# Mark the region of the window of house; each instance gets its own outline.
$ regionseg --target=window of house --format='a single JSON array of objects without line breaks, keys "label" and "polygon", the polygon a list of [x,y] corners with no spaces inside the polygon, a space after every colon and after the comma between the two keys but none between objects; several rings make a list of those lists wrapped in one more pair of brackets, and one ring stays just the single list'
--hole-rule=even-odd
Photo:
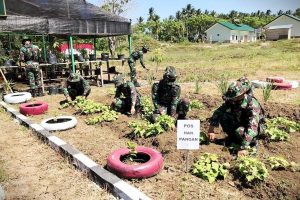
[{"label": "window of house", "polygon": [[232,40],[235,40],[235,35],[232,35]]},{"label": "window of house", "polygon": [[240,36],[240,40],[242,41],[243,40],[243,36]]},{"label": "window of house", "polygon": [[236,40],[238,40],[238,36],[236,36]]},{"label": "window of house", "polygon": [[220,34],[217,34],[217,36],[220,36]]}]

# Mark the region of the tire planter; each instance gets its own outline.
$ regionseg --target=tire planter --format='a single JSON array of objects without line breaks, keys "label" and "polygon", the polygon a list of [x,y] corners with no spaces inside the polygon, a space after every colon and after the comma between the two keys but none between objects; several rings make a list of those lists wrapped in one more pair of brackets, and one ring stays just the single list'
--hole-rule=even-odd
[{"label": "tire planter", "polygon": [[286,80],[285,79],[284,77],[267,77],[266,81],[268,82],[275,83],[282,83]]},{"label": "tire planter", "polygon": [[20,109],[20,113],[22,113],[24,115],[38,115],[42,114],[48,110],[48,104],[45,102],[35,102],[33,103],[29,103],[21,104],[19,108]]},{"label": "tire planter", "polygon": [[75,117],[71,116],[62,116],[54,118],[56,117],[46,119],[41,122],[41,126],[47,130],[50,131],[60,131],[67,130],[73,128],[77,125],[77,120]]},{"label": "tire planter", "polygon": [[19,93],[14,93],[8,94],[4,96],[4,100],[6,103],[15,104],[22,103],[27,101],[31,99],[32,97],[31,93],[27,92],[17,92]]},{"label": "tire planter", "polygon": [[296,88],[300,87],[299,86],[299,82],[297,81],[285,81],[290,84],[291,84],[293,89]]},{"label": "tire planter", "polygon": [[129,149],[125,148],[117,150],[111,153],[108,157],[107,162],[107,166],[109,170],[113,172],[117,175],[124,178],[145,178],[153,176],[157,174],[162,169],[163,165],[163,158],[161,154],[157,151],[151,148],[143,147],[144,146],[139,146],[136,148],[137,152],[137,156],[141,155],[145,158],[146,156],[149,160],[146,161],[146,162],[135,165],[131,165],[123,163],[122,160],[125,156],[129,154]]},{"label": "tire planter", "polygon": [[264,88],[271,83],[269,83],[269,82],[257,80],[253,80],[252,82],[251,80],[252,85],[256,88]]},{"label": "tire planter", "polygon": [[273,83],[273,89],[278,90],[288,90],[292,89],[292,84],[288,83]]}]

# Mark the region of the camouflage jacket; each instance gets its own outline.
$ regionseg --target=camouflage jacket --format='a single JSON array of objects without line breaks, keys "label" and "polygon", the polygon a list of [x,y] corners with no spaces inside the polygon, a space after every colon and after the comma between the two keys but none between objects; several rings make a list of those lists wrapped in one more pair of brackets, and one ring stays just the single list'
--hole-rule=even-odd
[{"label": "camouflage jacket", "polygon": [[140,63],[144,69],[145,67],[145,65],[143,59],[143,52],[141,51],[135,51],[133,52],[132,52],[129,58],[129,62],[137,62],[135,61],[140,60]]},{"label": "camouflage jacket", "polygon": [[155,109],[159,109],[159,106],[171,107],[171,113],[176,113],[178,102],[179,104],[180,93],[181,95],[181,90],[180,86],[176,83],[169,84],[163,79],[158,83],[154,83],[152,87],[152,99]]},{"label": "camouflage jacket", "polygon": [[86,80],[82,77],[80,75],[80,81],[74,82],[72,82],[67,79],[65,82],[63,90],[65,96],[68,96],[69,94],[68,90],[73,89],[77,90],[78,91],[82,91],[84,96],[85,95],[86,95],[90,89],[90,86],[87,80]]},{"label": "camouflage jacket", "polygon": [[24,45],[20,50],[20,55],[19,57],[20,61],[25,62],[27,64],[31,63],[32,61],[37,62],[38,62],[39,58],[39,48],[37,46],[33,45],[31,45],[31,46],[27,48]]},{"label": "camouflage jacket", "polygon": [[[260,121],[264,116],[263,111],[258,101],[251,95],[247,95],[246,93],[244,100],[243,100],[241,105],[234,105],[228,102],[223,103],[217,110],[215,110],[211,119],[210,122],[211,125],[217,127],[219,126],[221,116],[225,113],[227,112],[233,115],[234,117],[241,126],[244,127],[244,132],[251,136],[257,136],[258,134],[258,129]],[[250,143],[252,139],[247,140],[247,137],[245,137],[242,142],[242,146],[248,146]]]},{"label": "camouflage jacket", "polygon": [[141,96],[132,82],[128,81],[127,81],[116,88],[115,99],[119,99],[123,97],[122,96],[128,101],[130,101],[132,105],[136,105],[138,101],[139,101]]}]

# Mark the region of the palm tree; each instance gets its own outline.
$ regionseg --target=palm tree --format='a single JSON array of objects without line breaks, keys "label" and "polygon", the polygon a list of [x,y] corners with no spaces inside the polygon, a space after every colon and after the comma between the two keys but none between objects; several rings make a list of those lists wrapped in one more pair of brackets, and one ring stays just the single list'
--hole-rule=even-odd
[{"label": "palm tree", "polygon": [[277,15],[282,15],[283,13],[282,9],[281,11],[280,9],[277,13]]},{"label": "palm tree", "polygon": [[288,10],[284,13],[290,15],[292,14],[292,11],[290,10]]},{"label": "palm tree", "polygon": [[139,24],[143,23],[144,19],[144,18],[140,16],[137,20]]},{"label": "palm tree", "polygon": [[148,21],[154,20],[153,19],[153,18],[155,11],[154,13],[154,8],[152,7],[150,8],[149,9],[149,16]]},{"label": "palm tree", "polygon": [[181,13],[180,11],[177,11],[175,15],[176,19],[179,19],[177,20],[181,19],[182,14]]},{"label": "palm tree", "polygon": [[266,15],[269,16],[271,15],[271,10],[268,9],[266,12]]},{"label": "palm tree", "polygon": [[197,15],[201,15],[202,13],[201,9],[197,9],[196,12]]},{"label": "palm tree", "polygon": [[300,17],[300,8],[297,8],[294,13],[295,16],[296,14],[296,16]]}]

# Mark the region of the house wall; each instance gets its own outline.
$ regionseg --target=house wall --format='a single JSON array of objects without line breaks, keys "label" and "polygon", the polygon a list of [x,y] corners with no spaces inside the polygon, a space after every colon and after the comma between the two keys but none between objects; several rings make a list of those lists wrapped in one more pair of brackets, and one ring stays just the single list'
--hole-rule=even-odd
[{"label": "house wall", "polygon": [[215,42],[229,42],[230,40],[230,29],[229,29],[224,26],[217,23],[218,24],[213,25],[213,27],[212,27],[206,32],[208,41]]},{"label": "house wall", "polygon": [[230,41],[231,43],[246,42],[252,42],[256,41],[256,36],[255,32],[244,31],[232,30],[230,32],[231,37],[230,35]]},{"label": "house wall", "polygon": [[266,30],[266,39],[269,40],[274,40],[283,39],[285,38],[279,38],[286,35],[288,40],[289,39],[291,38],[291,28],[287,29],[287,28],[283,29],[278,29]]},{"label": "house wall", "polygon": [[292,24],[293,26],[291,32],[291,36],[294,37],[300,37],[300,21],[298,21],[294,19],[284,15],[282,15],[272,22],[266,25],[265,28],[267,28],[271,26],[282,25],[288,25]]}]

